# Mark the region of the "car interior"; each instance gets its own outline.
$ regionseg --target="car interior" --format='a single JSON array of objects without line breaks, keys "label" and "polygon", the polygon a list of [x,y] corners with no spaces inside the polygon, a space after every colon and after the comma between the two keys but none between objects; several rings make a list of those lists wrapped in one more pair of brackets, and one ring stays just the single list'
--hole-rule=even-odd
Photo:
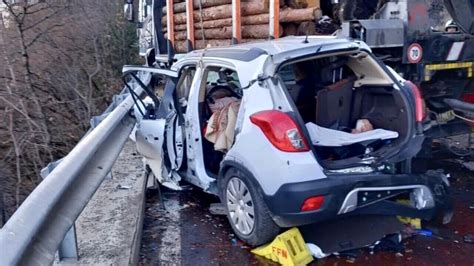
[{"label": "car interior", "polygon": [[242,89],[236,72],[230,69],[221,67],[207,67],[204,72],[202,82],[200,89],[199,104],[200,126],[201,126],[204,160],[204,164],[209,175],[214,176],[218,174],[220,162],[222,161],[226,152],[233,143],[233,132],[236,124],[231,122],[236,119],[242,96]]},{"label": "car interior", "polygon": [[368,155],[373,156],[377,153],[382,154],[384,150],[397,145],[407,134],[407,122],[406,111],[399,91],[393,89],[393,81],[371,60],[367,60],[367,56],[341,55],[321,58],[308,59],[288,64],[280,68],[279,75],[299,112],[311,136],[311,141],[316,148],[316,152],[319,158],[324,161],[336,161],[356,157],[363,158]]}]

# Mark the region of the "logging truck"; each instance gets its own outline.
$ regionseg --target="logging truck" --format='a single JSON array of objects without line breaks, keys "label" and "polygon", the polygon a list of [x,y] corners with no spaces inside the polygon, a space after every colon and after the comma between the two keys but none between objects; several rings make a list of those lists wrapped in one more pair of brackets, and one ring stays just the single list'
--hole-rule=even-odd
[{"label": "logging truck", "polygon": [[[428,114],[425,125],[425,135],[430,139],[468,133],[472,132],[474,115],[474,84],[473,80],[474,64],[474,0],[282,0],[153,0],[141,0],[136,3],[131,0],[125,0],[125,14],[128,20],[137,22],[140,45],[140,55],[146,58],[149,65],[158,63],[161,67],[170,67],[178,54],[208,47],[217,47],[296,35],[336,35],[363,41],[369,45],[377,57],[395,70],[404,78],[412,81],[421,88],[425,100]],[[428,141],[425,151],[429,154],[432,143]]]}]

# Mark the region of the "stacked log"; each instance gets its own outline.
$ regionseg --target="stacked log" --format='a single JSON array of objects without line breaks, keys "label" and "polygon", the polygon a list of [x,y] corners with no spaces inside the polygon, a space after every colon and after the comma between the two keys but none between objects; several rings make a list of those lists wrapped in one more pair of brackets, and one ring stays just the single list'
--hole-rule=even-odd
[{"label": "stacked log", "polygon": [[[197,39],[202,39],[203,34],[205,39],[232,39],[232,26],[225,26],[227,27],[213,28],[209,28],[202,30],[198,28],[195,32]],[[241,27],[242,33],[242,37],[249,39],[255,39],[264,38],[268,36],[268,24],[261,24],[259,25],[245,25]],[[175,31],[174,39],[179,41],[182,40],[186,40],[187,36],[187,31]],[[281,27],[280,32],[284,31]],[[166,33],[164,37],[167,37]]]},{"label": "stacked log", "polygon": [[[202,49],[211,46],[226,46],[231,44],[232,34],[232,0],[193,0],[193,14],[195,34],[195,49]],[[313,33],[312,26],[319,11],[319,0],[280,0],[280,36],[299,35],[305,35],[306,32]],[[241,5],[241,28],[242,42],[247,42],[269,39],[269,2],[256,0],[242,0]],[[173,9],[174,31],[173,39],[175,46],[175,52],[181,53],[186,52],[187,27],[186,22],[186,5],[185,1],[174,1]],[[166,37],[167,26],[166,7],[162,11],[163,15],[162,20],[163,31]],[[201,7],[198,5],[201,1]]]}]

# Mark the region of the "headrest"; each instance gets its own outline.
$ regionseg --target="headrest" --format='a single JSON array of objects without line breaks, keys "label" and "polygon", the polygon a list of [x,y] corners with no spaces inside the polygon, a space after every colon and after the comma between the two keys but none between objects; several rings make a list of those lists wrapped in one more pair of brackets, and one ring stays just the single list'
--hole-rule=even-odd
[{"label": "headrest", "polygon": [[329,84],[334,83],[334,70],[336,70],[342,67],[347,64],[348,60],[347,58],[341,58],[337,60],[324,67],[321,71],[321,79],[324,85],[325,84]]}]

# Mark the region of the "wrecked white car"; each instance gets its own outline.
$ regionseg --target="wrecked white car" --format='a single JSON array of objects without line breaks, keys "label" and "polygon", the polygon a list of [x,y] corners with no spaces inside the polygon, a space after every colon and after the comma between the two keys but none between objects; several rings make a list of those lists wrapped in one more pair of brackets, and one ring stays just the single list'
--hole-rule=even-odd
[{"label": "wrecked white car", "polygon": [[145,88],[149,98],[144,102],[137,96],[137,115],[136,144],[159,183],[173,189],[180,189],[180,181],[186,181],[220,197],[233,230],[239,238],[251,245],[260,245],[273,239],[283,227],[297,226],[350,215],[371,214],[398,215],[431,219],[439,215],[446,222],[450,221],[451,200],[448,194],[448,182],[442,174],[411,174],[409,162],[418,152],[424,139],[422,125],[424,114],[423,100],[416,86],[404,81],[394,72],[378,61],[364,43],[329,37],[290,37],[277,40],[195,51],[184,56],[169,69],[125,66],[124,74],[134,76],[135,71],[148,71],[154,73],[154,82]]}]

